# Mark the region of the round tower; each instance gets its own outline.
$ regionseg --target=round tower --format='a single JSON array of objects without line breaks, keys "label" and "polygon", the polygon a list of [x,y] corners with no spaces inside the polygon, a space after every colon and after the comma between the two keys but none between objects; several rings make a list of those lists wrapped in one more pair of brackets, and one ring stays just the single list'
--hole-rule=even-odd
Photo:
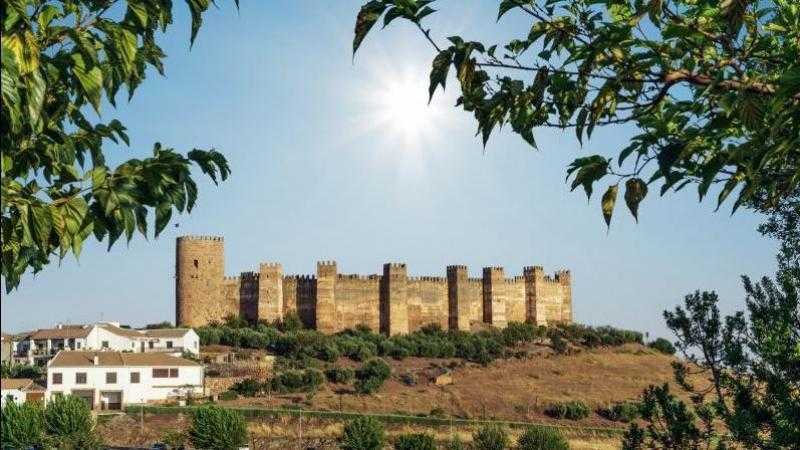
[{"label": "round tower", "polygon": [[212,236],[183,236],[176,239],[176,289],[175,293],[176,313],[176,326],[195,327],[205,325],[214,320],[221,321],[225,316],[223,296],[224,264],[224,241],[222,237]]}]

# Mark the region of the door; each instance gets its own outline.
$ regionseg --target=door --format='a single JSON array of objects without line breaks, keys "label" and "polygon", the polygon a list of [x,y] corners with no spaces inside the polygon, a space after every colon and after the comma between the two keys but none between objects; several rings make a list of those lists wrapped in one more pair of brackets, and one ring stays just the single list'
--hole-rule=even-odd
[{"label": "door", "polygon": [[44,402],[44,392],[27,392],[26,395],[26,402],[43,404]]},{"label": "door", "polygon": [[100,391],[100,405],[102,410],[122,410],[122,392],[118,391]]}]

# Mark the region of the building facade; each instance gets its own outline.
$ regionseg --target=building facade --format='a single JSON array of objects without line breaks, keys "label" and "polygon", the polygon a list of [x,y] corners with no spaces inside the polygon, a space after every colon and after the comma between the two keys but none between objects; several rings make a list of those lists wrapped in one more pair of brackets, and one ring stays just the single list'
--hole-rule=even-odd
[{"label": "building facade", "polygon": [[31,379],[21,378],[2,378],[0,381],[0,400],[3,407],[10,402],[20,405],[26,402],[43,402],[45,393],[45,388],[39,385]]},{"label": "building facade", "polygon": [[60,351],[65,350],[71,351],[82,350],[120,351],[139,353],[162,352],[179,356],[185,351],[197,356],[199,352],[199,336],[191,329],[181,328],[142,330],[124,328],[117,322],[101,322],[90,325],[58,325],[54,328],[37,330],[26,335],[19,340],[14,360],[21,362],[43,366]]},{"label": "building facade", "polygon": [[550,276],[539,266],[524,267],[521,276],[506,277],[503,267],[486,267],[479,278],[470,277],[466,266],[448,266],[444,277],[426,276],[410,277],[405,264],[389,263],[384,265],[382,274],[366,275],[339,274],[336,262],[329,261],[318,262],[315,275],[284,275],[281,264],[262,263],[257,272],[246,272],[234,277],[224,276],[224,238],[212,236],[183,236],[176,240],[176,322],[179,326],[196,327],[223,320],[227,315],[240,316],[252,321],[276,321],[291,313],[296,313],[307,327],[331,333],[361,325],[391,335],[413,332],[428,324],[437,324],[446,329],[468,330],[481,323],[503,328],[510,321],[528,321],[538,324],[572,322],[571,272],[563,269]]},{"label": "building facade", "polygon": [[57,395],[75,395],[85,400],[92,409],[111,410],[118,410],[129,404],[140,404],[172,398],[180,398],[192,395],[200,396],[204,394],[204,370],[202,365],[193,361],[160,353],[135,353],[104,351],[61,351],[47,364],[47,401]]}]

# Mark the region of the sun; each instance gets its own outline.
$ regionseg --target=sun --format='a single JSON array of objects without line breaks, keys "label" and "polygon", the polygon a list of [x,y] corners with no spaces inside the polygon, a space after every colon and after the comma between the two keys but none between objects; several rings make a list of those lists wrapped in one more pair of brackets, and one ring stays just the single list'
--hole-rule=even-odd
[{"label": "sun", "polygon": [[361,131],[371,133],[379,133],[383,139],[392,149],[410,153],[418,153],[431,146],[434,142],[442,137],[445,113],[440,101],[428,102],[428,80],[427,71],[420,67],[412,67],[398,68],[395,64],[387,63],[378,66],[358,94],[362,114],[359,118]]}]

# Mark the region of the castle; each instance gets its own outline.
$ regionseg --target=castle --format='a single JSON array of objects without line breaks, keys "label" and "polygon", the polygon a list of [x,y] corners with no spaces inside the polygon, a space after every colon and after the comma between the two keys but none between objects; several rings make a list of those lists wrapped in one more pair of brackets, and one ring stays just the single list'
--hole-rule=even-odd
[{"label": "castle", "polygon": [[229,315],[238,315],[250,321],[275,321],[292,312],[296,313],[306,326],[327,333],[333,333],[362,324],[377,332],[393,335],[413,332],[428,324],[438,324],[444,329],[468,330],[482,323],[503,328],[510,321],[529,321],[536,324],[572,322],[571,276],[569,270],[557,271],[554,276],[546,276],[541,266],[524,267],[522,276],[506,278],[503,267],[485,267],[480,278],[470,278],[466,266],[456,265],[446,267],[446,277],[409,277],[405,263],[384,263],[382,274],[364,276],[339,274],[336,263],[331,261],[317,262],[316,275],[284,275],[280,263],[261,263],[258,272],[245,272],[238,276],[228,278],[224,273],[224,241],[222,237],[208,236],[184,236],[176,239],[176,322],[178,326],[195,327],[222,320]]}]

